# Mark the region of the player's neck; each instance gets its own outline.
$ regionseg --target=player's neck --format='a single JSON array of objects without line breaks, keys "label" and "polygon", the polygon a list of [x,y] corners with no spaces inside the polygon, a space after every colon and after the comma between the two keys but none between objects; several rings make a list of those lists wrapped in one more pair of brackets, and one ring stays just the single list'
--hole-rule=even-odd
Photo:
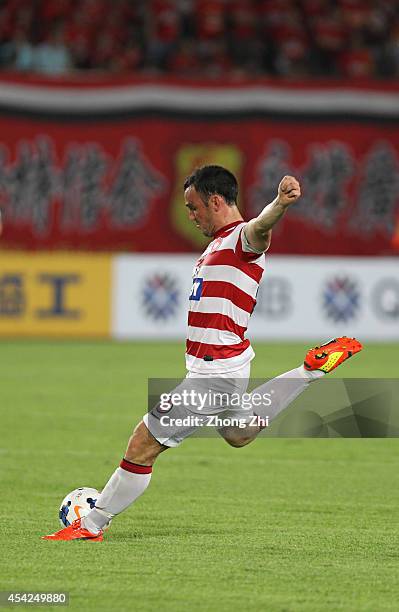
[{"label": "player's neck", "polygon": [[238,223],[243,221],[243,219],[239,211],[235,212],[232,211],[233,214],[229,215],[225,215],[215,227],[214,234],[215,235],[226,227],[234,223]]}]

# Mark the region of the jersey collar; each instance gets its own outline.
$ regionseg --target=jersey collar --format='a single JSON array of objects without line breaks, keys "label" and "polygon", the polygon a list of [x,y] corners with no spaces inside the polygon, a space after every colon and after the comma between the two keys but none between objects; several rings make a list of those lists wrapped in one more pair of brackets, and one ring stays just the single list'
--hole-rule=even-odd
[{"label": "jersey collar", "polygon": [[238,220],[240,221],[236,221],[224,226],[221,228],[214,234],[213,239],[219,238],[231,229],[244,222],[243,220]]}]

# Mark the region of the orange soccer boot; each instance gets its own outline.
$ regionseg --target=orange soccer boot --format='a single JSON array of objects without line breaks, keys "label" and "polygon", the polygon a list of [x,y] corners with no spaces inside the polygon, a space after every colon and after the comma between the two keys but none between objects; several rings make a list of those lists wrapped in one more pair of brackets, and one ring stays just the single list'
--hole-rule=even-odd
[{"label": "orange soccer boot", "polygon": [[305,357],[304,364],[304,368],[309,371],[318,370],[328,373],[330,372],[356,353],[360,352],[363,347],[361,343],[354,338],[344,337],[339,337],[314,348],[309,350]]},{"label": "orange soccer boot", "polygon": [[98,534],[94,534],[90,532],[81,525],[81,519],[76,519],[72,524],[67,527],[60,530],[50,535],[42,536],[42,539],[49,540],[67,541],[72,540],[84,540],[94,542],[98,542],[103,540],[103,533],[101,530]]}]

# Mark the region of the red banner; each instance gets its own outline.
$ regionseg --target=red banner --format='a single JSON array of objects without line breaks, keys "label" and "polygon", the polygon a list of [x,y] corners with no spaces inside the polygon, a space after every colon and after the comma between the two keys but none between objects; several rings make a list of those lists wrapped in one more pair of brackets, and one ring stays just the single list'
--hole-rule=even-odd
[{"label": "red banner", "polygon": [[208,163],[223,164],[237,174],[240,184],[240,206],[245,218],[250,219],[275,197],[278,182],[284,174],[293,173],[301,179],[304,195],[275,229],[272,248],[274,253],[327,254],[348,255],[397,254],[399,249],[399,106],[396,92],[349,92],[302,89],[241,88],[218,90],[191,87],[158,87],[147,85],[141,88],[90,87],[90,97],[76,95],[77,88],[54,86],[51,92],[42,84],[29,88],[8,85],[0,94],[0,205],[4,218],[4,230],[0,245],[6,248],[174,252],[199,251],[206,241],[187,219],[182,190],[184,178],[196,166]]}]

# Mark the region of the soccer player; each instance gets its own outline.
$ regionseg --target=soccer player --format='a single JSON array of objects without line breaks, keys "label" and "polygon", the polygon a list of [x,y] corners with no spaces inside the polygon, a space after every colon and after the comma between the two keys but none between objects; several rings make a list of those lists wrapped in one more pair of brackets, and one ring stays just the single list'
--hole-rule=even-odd
[{"label": "soccer player", "polygon": [[[333,340],[308,351],[304,364],[265,383],[255,390],[261,397],[273,394],[273,403],[267,407],[229,406],[229,400],[236,394],[243,394],[247,388],[254,351],[245,335],[250,316],[255,306],[258,287],[264,269],[265,253],[270,245],[272,228],[300,197],[300,184],[293,176],[286,176],[281,180],[275,200],[266,206],[257,217],[245,223],[237,206],[238,186],[233,174],[221,166],[205,166],[193,172],[184,182],[184,197],[189,217],[203,233],[212,240],[195,265],[192,290],[189,300],[188,333],[186,348],[187,376],[169,397],[170,401],[159,402],[138,424],[129,440],[125,454],[119,466],[110,478],[89,514],[61,530],[43,538],[53,540],[81,540],[102,541],[103,531],[113,517],[128,508],[148,487],[154,462],[159,454],[169,448],[177,446],[211,416],[231,416],[231,424],[219,428],[221,435],[232,446],[241,447],[253,441],[264,426],[264,420],[253,426],[253,416],[274,418],[314,381],[319,379],[363,348],[356,339],[344,337]],[[208,401],[198,405],[197,399],[204,390],[218,392],[226,398],[219,406],[211,405]],[[175,397],[185,397],[190,397],[190,405],[176,404]],[[241,427],[235,425],[234,417],[243,419],[247,426]],[[197,421],[182,425],[185,416],[196,417]],[[167,415],[168,425],[162,424]]]}]

